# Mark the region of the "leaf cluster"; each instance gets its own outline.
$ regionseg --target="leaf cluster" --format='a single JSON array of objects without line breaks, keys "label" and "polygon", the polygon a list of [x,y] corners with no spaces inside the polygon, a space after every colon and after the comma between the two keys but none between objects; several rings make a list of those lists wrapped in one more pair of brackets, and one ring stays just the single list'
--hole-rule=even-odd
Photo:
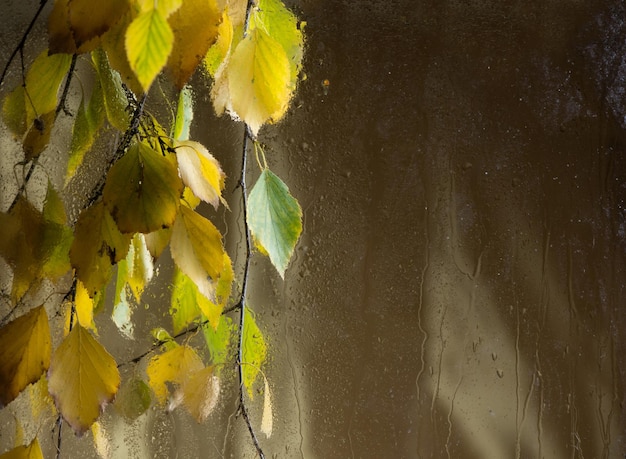
[{"label": "leaf cluster", "polygon": [[[85,0],[56,0],[48,19],[49,47],[23,68],[22,83],[3,96],[1,118],[24,152],[21,164],[28,172],[10,208],[0,214],[0,256],[11,270],[10,313],[0,320],[0,407],[11,403],[32,384],[41,404],[62,416],[78,435],[92,428],[95,438],[101,437],[100,414],[111,401],[121,415],[131,418],[140,417],[153,402],[170,410],[181,406],[200,423],[215,409],[220,393],[220,382],[238,333],[243,386],[252,400],[256,381],[263,375],[265,399],[261,430],[270,436],[272,428],[270,388],[262,369],[267,355],[267,344],[244,295],[233,301],[235,274],[218,228],[197,209],[202,201],[216,209],[227,204],[224,195],[226,176],[218,161],[205,146],[190,138],[193,115],[193,92],[188,82],[199,67],[212,82],[211,99],[217,115],[228,112],[234,120],[241,120],[254,140],[260,175],[246,202],[247,225],[259,251],[267,256],[283,278],[302,229],[300,206],[283,181],[266,166],[265,153],[255,139],[262,125],[279,121],[287,111],[301,69],[304,40],[299,22],[280,0],[260,0],[248,11],[246,0],[112,0],[104,2]],[[111,318],[127,340],[134,337],[132,312],[155,275],[155,263],[168,246],[175,265],[170,310],[172,336],[164,327],[153,332],[157,345],[134,362],[149,356],[144,374],[123,381],[118,370],[120,365],[99,340],[95,317],[106,308],[105,293],[111,281],[116,285]],[[33,168],[41,167],[40,158],[48,153],[57,118],[68,113],[66,96],[71,83],[78,91],[77,107],[71,117],[71,141],[67,147],[64,189],[58,190],[50,182],[43,205],[31,200],[24,191]],[[74,222],[69,219],[62,201],[79,169],[87,167],[97,138],[114,133],[120,140],[103,177]],[[144,105],[151,88],[168,79],[179,92],[176,112],[167,130]],[[206,361],[199,350],[175,340],[191,329],[202,329],[210,358]],[[70,287],[61,303],[32,303],[43,286]],[[18,446],[9,453],[20,457],[41,457],[36,437],[28,446]],[[229,303],[242,312],[239,330],[225,312]],[[65,314],[64,330],[51,330],[49,316]],[[77,61],[85,73],[78,82],[71,82]],[[60,344],[54,348],[52,337],[61,335]]]}]

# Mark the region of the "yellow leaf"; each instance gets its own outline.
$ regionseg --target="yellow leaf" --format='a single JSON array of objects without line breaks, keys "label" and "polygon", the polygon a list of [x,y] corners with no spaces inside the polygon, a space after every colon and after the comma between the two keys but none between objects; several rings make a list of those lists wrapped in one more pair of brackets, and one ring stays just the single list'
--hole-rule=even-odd
[{"label": "yellow leaf", "polygon": [[136,0],[138,4],[141,11],[145,12],[155,8],[159,10],[165,17],[167,17],[181,6],[184,0],[159,0],[155,2],[155,0]]},{"label": "yellow leaf", "polygon": [[243,384],[247,391],[250,398],[252,399],[254,395],[253,385],[259,375],[261,366],[265,361],[267,354],[267,346],[263,336],[250,310],[246,307],[244,310],[245,315],[242,345],[242,360]]},{"label": "yellow leaf", "polygon": [[17,139],[21,139],[25,133],[27,128],[26,124],[27,120],[27,116],[25,104],[25,92],[23,86],[18,86],[5,97],[3,104],[3,120],[12,133]]},{"label": "yellow leaf", "polygon": [[222,244],[221,235],[215,226],[208,220],[185,206],[181,206],[180,210],[173,227],[170,247],[172,256],[177,266],[196,283],[200,292],[210,299],[215,299],[215,282],[219,277],[224,267],[224,249]]},{"label": "yellow leaf", "polygon": [[39,306],[9,323],[0,329],[0,406],[6,405],[17,397],[20,392],[30,384],[37,381],[48,368],[50,363],[51,345],[50,333],[47,315],[43,306]]},{"label": "yellow leaf", "polygon": [[167,382],[173,383],[179,386],[183,384],[189,374],[201,370],[204,366],[200,358],[193,348],[186,345],[182,346],[177,346],[159,355],[152,358],[148,364],[146,371],[149,379],[149,384],[160,404],[164,405],[168,397]]},{"label": "yellow leaf", "polygon": [[143,234],[137,233],[133,237],[127,258],[126,257],[128,270],[127,282],[130,287],[137,302],[139,302],[145,286],[149,283],[153,276],[154,272],[154,268],[152,258],[148,250],[145,239]]},{"label": "yellow leaf", "polygon": [[94,2],[93,0],[69,0],[68,4],[69,16],[69,24],[77,47],[90,40],[103,34],[111,28],[123,15],[128,10],[129,6],[127,0],[111,0]]},{"label": "yellow leaf", "polygon": [[264,381],[265,385],[264,390],[264,401],[262,418],[261,423],[261,430],[266,436],[268,438],[272,435],[273,427],[273,417],[271,396],[270,389],[267,379],[264,376]]},{"label": "yellow leaf", "polygon": [[230,49],[233,39],[233,27],[228,10],[224,10],[221,23],[218,27],[218,35],[215,43],[210,48],[204,58],[204,65],[211,76],[215,77],[218,69],[221,64],[226,57]]},{"label": "yellow leaf", "polygon": [[228,65],[228,88],[230,96],[230,110],[238,117],[247,123],[255,136],[263,124],[269,121],[275,121],[281,118],[287,108],[291,92],[291,72],[290,63],[282,46],[259,28],[254,28],[237,46],[230,58]]},{"label": "yellow leaf", "polygon": [[130,241],[130,235],[125,235],[120,232],[114,221],[101,201],[82,212],[78,219],[75,229],[75,236],[70,251],[70,260],[76,271],[77,276],[82,282],[91,296],[104,287],[110,278],[112,265],[118,262],[126,256]]},{"label": "yellow leaf", "polygon": [[94,301],[91,297],[81,281],[79,279],[76,286],[75,306],[78,323],[85,328],[93,331],[97,336],[97,332],[94,320]]},{"label": "yellow leaf", "polygon": [[170,240],[172,229],[170,228],[165,228],[144,235],[147,248],[153,258],[156,259],[158,258],[168,245]]},{"label": "yellow leaf", "polygon": [[91,430],[93,437],[93,442],[99,457],[103,459],[107,459],[111,457],[111,452],[110,441],[106,431],[99,421],[95,421],[91,426]]},{"label": "yellow leaf", "polygon": [[49,395],[47,379],[45,373],[37,382],[29,386],[29,391],[28,389],[31,411],[35,423],[39,424],[44,421],[46,417],[49,419],[56,415],[56,410],[53,401]]},{"label": "yellow leaf", "polygon": [[101,38],[102,49],[106,51],[107,58],[111,68],[117,71],[123,82],[136,94],[143,94],[143,89],[128,61],[125,42],[126,42],[126,32],[129,26],[138,13],[137,7],[131,7],[113,27],[106,33]]},{"label": "yellow leaf", "polygon": [[148,146],[142,143],[134,143],[126,153],[109,171],[103,194],[103,198],[105,205],[110,211],[121,231],[128,233],[134,232],[149,233],[172,225],[176,216],[183,186],[174,163]]},{"label": "yellow leaf", "polygon": [[27,446],[19,446],[1,455],[0,454],[0,459],[43,459],[43,455],[37,437]]},{"label": "yellow leaf", "polygon": [[209,416],[216,406],[219,398],[220,387],[219,380],[213,373],[213,367],[211,366],[197,371],[190,375],[181,388],[183,404],[187,410],[197,422],[201,423]]},{"label": "yellow leaf", "polygon": [[185,85],[217,37],[218,27],[221,20],[221,15],[215,0],[185,0],[180,8],[173,13],[168,20],[174,33],[174,45],[168,61],[168,67],[174,77],[174,82],[180,91]]},{"label": "yellow leaf", "polygon": [[26,124],[29,126],[34,120],[42,115],[54,112],[56,108],[59,89],[69,69],[71,62],[71,55],[63,54],[48,55],[48,51],[44,50],[33,62],[26,75],[26,91],[28,96],[26,102],[26,108],[28,115]]},{"label": "yellow leaf", "polygon": [[53,110],[38,117],[30,124],[26,133],[22,141],[22,145],[26,160],[29,161],[39,156],[47,146],[49,142],[52,129],[56,116],[55,111]]},{"label": "yellow leaf", "polygon": [[224,184],[225,176],[218,162],[208,151],[204,146],[197,142],[189,140],[175,143],[176,153],[180,175],[184,184],[190,188],[197,197],[217,208],[219,204]]},{"label": "yellow leaf", "polygon": [[79,324],[76,324],[54,353],[48,374],[50,393],[53,397],[59,411],[63,417],[78,434],[84,433],[96,420],[107,403],[112,400],[120,384],[120,377],[115,360],[89,332]]},{"label": "yellow leaf", "polygon": [[157,9],[152,9],[140,14],[131,22],[126,31],[125,40],[127,57],[131,68],[135,73],[144,90],[146,92],[154,80],[166,63],[172,49],[174,41],[174,35],[164,15]]}]

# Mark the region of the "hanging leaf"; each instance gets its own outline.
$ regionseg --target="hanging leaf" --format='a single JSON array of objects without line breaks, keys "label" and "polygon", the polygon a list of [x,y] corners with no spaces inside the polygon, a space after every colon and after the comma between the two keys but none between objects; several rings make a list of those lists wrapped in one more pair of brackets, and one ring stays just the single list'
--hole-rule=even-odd
[{"label": "hanging leaf", "polygon": [[150,407],[151,399],[150,387],[142,380],[137,378],[133,378],[122,384],[116,396],[114,407],[126,418],[131,421],[136,419],[146,411]]},{"label": "hanging leaf", "polygon": [[200,294],[194,282],[178,268],[175,266],[172,284],[172,290],[170,312],[173,324],[173,333],[177,334],[185,329],[197,319],[201,315],[201,311],[198,306],[198,298],[202,299],[204,296]]},{"label": "hanging leaf", "polygon": [[281,0],[259,0],[256,7],[251,14],[250,23],[251,28],[259,27],[282,46],[289,60],[291,69],[291,76],[290,83],[292,92],[294,90],[298,74],[301,68],[303,53],[304,38],[296,16],[285,7]]},{"label": "hanging leaf", "polygon": [[114,127],[120,131],[125,132],[129,125],[129,115],[126,109],[128,105],[122,86],[122,81],[120,75],[111,68],[107,55],[102,49],[98,49],[91,54],[102,92],[103,101],[108,122]]},{"label": "hanging leaf", "polygon": [[247,123],[252,133],[256,135],[261,126],[267,122],[276,121],[282,117],[287,108],[291,93],[291,70],[289,60],[282,46],[261,29],[255,27],[237,46],[229,60],[228,67],[228,89],[230,96],[230,109],[238,117]]},{"label": "hanging leaf", "polygon": [[36,382],[49,367],[51,350],[51,339],[47,315],[43,306],[39,306],[9,323],[0,329],[0,407],[6,405],[16,398],[18,394],[30,384]]},{"label": "hanging leaf", "polygon": [[233,39],[233,26],[228,12],[226,9],[222,14],[222,20],[218,28],[218,35],[216,41],[209,49],[204,59],[204,66],[212,77],[215,77],[218,69],[226,57],[231,47]]},{"label": "hanging leaf", "polygon": [[36,438],[27,446],[19,446],[1,455],[0,454],[0,459],[43,459],[42,451],[37,438]]},{"label": "hanging leaf", "polygon": [[264,376],[264,398],[263,411],[261,423],[261,430],[266,436],[268,438],[272,435],[273,427],[273,417],[271,396],[269,384],[266,378]]},{"label": "hanging leaf", "polygon": [[28,95],[26,102],[26,108],[28,115],[26,124],[29,125],[37,118],[42,115],[52,112],[56,109],[59,89],[70,67],[71,61],[71,55],[62,54],[48,55],[48,51],[44,50],[32,63],[26,75],[26,91]]},{"label": "hanging leaf", "polygon": [[211,361],[218,375],[223,364],[227,363],[229,350],[232,337],[236,331],[236,327],[230,318],[225,316],[221,318],[216,328],[212,327],[210,324],[203,326],[203,332],[207,346],[211,356]]},{"label": "hanging leaf", "polygon": [[179,268],[194,281],[202,294],[211,299],[215,299],[215,282],[221,274],[224,264],[224,251],[220,233],[214,225],[207,219],[183,205],[180,209],[173,227],[170,246],[172,257]]},{"label": "hanging leaf", "polygon": [[146,371],[149,379],[148,381],[159,403],[163,405],[167,401],[168,393],[166,382],[173,383],[178,386],[182,385],[191,373],[201,370],[204,366],[200,358],[193,348],[185,345],[183,346],[177,346],[163,353],[152,358],[148,364]]},{"label": "hanging leaf", "polygon": [[245,314],[242,347],[242,358],[243,386],[247,389],[249,397],[252,399],[254,395],[253,385],[257,378],[260,369],[266,358],[267,352],[267,347],[262,334],[256,323],[254,317],[248,308],[244,308]]},{"label": "hanging leaf", "polygon": [[156,2],[153,0],[136,0],[141,11],[144,12],[148,11],[154,8],[158,9],[164,17],[167,17],[182,6],[183,0],[159,0]]},{"label": "hanging leaf", "polygon": [[172,72],[176,86],[181,90],[188,81],[217,37],[218,26],[222,17],[215,0],[185,0],[180,8],[173,13],[169,19],[170,26],[175,33],[173,48],[168,61],[168,68]]},{"label": "hanging leaf", "polygon": [[83,283],[91,297],[106,285],[111,275],[112,265],[118,262],[126,256],[130,241],[130,235],[125,235],[120,232],[114,221],[100,201],[82,212],[78,219],[75,229],[74,238],[70,251],[70,259],[78,277]]},{"label": "hanging leaf", "polygon": [[35,423],[41,424],[45,419],[49,419],[57,415],[53,400],[52,399],[49,394],[47,380],[45,373],[43,373],[39,380],[32,384],[28,387],[29,401],[32,418]]},{"label": "hanging leaf", "polygon": [[172,225],[176,216],[183,186],[174,163],[162,155],[143,143],[136,143],[131,146],[123,157],[113,165],[109,171],[103,193],[103,200],[121,231],[127,233],[137,232],[148,233]]},{"label": "hanging leaf", "polygon": [[185,141],[189,139],[190,135],[190,129],[193,118],[193,94],[191,86],[186,86],[180,91],[179,95],[175,120],[172,136],[171,137],[176,141]]},{"label": "hanging leaf", "polygon": [[213,367],[206,367],[190,375],[179,390],[181,395],[173,398],[181,398],[184,405],[187,410],[198,423],[203,422],[212,413],[218,402],[220,389],[219,379],[214,374]]},{"label": "hanging leaf", "polygon": [[131,68],[135,73],[144,90],[147,91],[150,86],[165,65],[174,45],[174,35],[163,13],[156,8],[142,13],[131,22],[126,32],[125,44],[129,63]]},{"label": "hanging leaf", "polygon": [[73,238],[73,232],[66,224],[67,218],[63,204],[58,194],[49,181],[43,212],[44,223],[43,232],[43,237],[41,249],[39,252],[38,258],[42,264],[42,276],[54,281],[68,272],[71,267],[69,259],[69,252]]},{"label": "hanging leaf", "polygon": [[128,60],[126,49],[126,32],[132,21],[136,18],[139,11],[137,7],[131,7],[113,27],[106,33],[102,36],[101,41],[102,48],[106,53],[110,67],[116,71],[121,79],[134,94],[143,94],[143,89]]},{"label": "hanging leaf", "polygon": [[120,384],[120,377],[115,360],[89,332],[78,323],[59,346],[53,355],[48,375],[50,393],[53,397],[57,407],[62,416],[78,434],[84,433],[99,416],[105,405],[112,400]]},{"label": "hanging leaf", "polygon": [[102,459],[107,459],[111,457],[111,451],[110,440],[104,427],[100,422],[96,421],[91,426],[91,431],[93,439],[94,446],[98,455]]},{"label": "hanging leaf", "polygon": [[290,193],[283,181],[269,170],[265,168],[249,195],[248,206],[248,223],[251,231],[257,242],[269,255],[270,259],[282,278],[302,230],[302,211],[297,201]]},{"label": "hanging leaf", "polygon": [[83,161],[85,154],[90,150],[94,143],[97,132],[103,124],[106,110],[103,95],[102,87],[99,80],[96,80],[90,100],[88,104],[82,98],[77,112],[72,130],[72,138],[71,142],[65,182],[67,184]]},{"label": "hanging leaf", "polygon": [[154,260],[155,259],[159,258],[162,253],[169,244],[171,236],[172,228],[165,228],[144,235],[145,240],[147,248]]},{"label": "hanging leaf", "polygon": [[76,318],[78,319],[78,323],[83,327],[92,331],[97,335],[96,326],[94,320],[94,301],[91,297],[81,281],[79,279],[76,286],[75,303]]},{"label": "hanging leaf", "polygon": [[183,183],[190,188],[197,197],[217,208],[221,198],[221,193],[224,187],[225,176],[218,162],[208,151],[204,146],[194,141],[182,141],[176,143],[175,146],[179,170]]}]

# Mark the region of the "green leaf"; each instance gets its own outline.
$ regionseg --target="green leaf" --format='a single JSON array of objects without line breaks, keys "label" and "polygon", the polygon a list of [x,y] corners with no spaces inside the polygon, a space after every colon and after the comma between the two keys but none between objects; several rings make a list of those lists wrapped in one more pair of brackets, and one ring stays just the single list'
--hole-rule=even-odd
[{"label": "green leaf", "polygon": [[127,233],[138,232],[147,233],[168,227],[174,223],[183,187],[175,163],[143,143],[136,143],[131,146],[123,157],[113,165],[109,171],[103,193],[103,198],[105,205],[110,211],[121,231]]},{"label": "green leaf", "polygon": [[112,217],[105,209],[103,203],[99,202],[82,212],[78,219],[75,229],[74,238],[70,251],[70,261],[76,272],[77,277],[82,281],[91,297],[106,285],[111,275],[112,265],[118,262],[126,256],[130,241],[130,235],[125,235],[120,232]]},{"label": "green leaf", "polygon": [[144,90],[147,91],[154,80],[165,65],[174,45],[174,35],[171,28],[162,12],[157,9],[153,9],[142,13],[133,20],[126,31],[125,45],[130,66],[135,73]]},{"label": "green leaf", "polygon": [[173,323],[173,330],[174,334],[178,334],[190,325],[201,315],[201,311],[198,306],[198,296],[205,298],[199,292],[194,282],[178,268],[175,266],[172,287],[172,291],[170,313]]},{"label": "green leaf", "polygon": [[236,330],[236,326],[230,318],[226,316],[221,318],[216,329],[209,324],[202,326],[205,339],[211,358],[211,362],[216,368],[216,372],[220,372],[223,364],[227,363],[230,344]]},{"label": "green leaf", "polygon": [[228,65],[228,89],[230,96],[230,103],[229,110],[248,124],[252,133],[256,135],[261,126],[268,121],[273,122],[281,118],[286,111],[291,94],[291,71],[290,62],[283,47],[275,40],[260,28],[255,28],[238,44],[230,58]]},{"label": "green leaf", "polygon": [[264,169],[249,195],[248,206],[248,224],[253,235],[264,251],[268,253],[271,261],[283,278],[294,249],[302,230],[302,211],[297,201],[290,193],[285,183],[268,169]]},{"label": "green leaf", "polygon": [[117,129],[123,132],[129,127],[129,115],[126,109],[128,103],[122,87],[122,81],[120,75],[110,67],[107,55],[101,48],[91,53],[93,62],[97,72],[103,96],[103,101],[107,118],[110,124]]},{"label": "green leaf", "polygon": [[180,210],[173,227],[170,245],[172,257],[177,266],[188,276],[193,280],[202,294],[211,299],[215,299],[215,283],[223,271],[224,263],[224,249],[222,244],[221,235],[215,226],[211,222],[194,211],[183,205]]},{"label": "green leaf", "polygon": [[44,306],[39,306],[9,323],[0,329],[0,406],[6,405],[16,398],[18,394],[30,384],[36,382],[49,367],[51,351],[51,339],[47,315]]},{"label": "green leaf", "polygon": [[190,129],[193,118],[193,92],[191,86],[185,86],[180,92],[177,106],[177,110],[172,138],[176,141],[184,141],[189,139],[190,135]]},{"label": "green leaf", "polygon": [[150,407],[151,401],[151,394],[150,387],[143,380],[136,378],[132,378],[127,382],[122,384],[116,396],[114,406],[124,417],[131,421],[136,419]]},{"label": "green leaf", "polygon": [[50,393],[55,400],[56,405],[63,417],[78,434],[85,432],[99,416],[105,405],[112,400],[120,384],[120,377],[115,360],[89,332],[79,324],[75,324],[74,328],[58,347],[53,356],[48,374]]},{"label": "green leaf", "polygon": [[262,334],[256,323],[254,317],[249,309],[245,308],[242,355],[243,386],[247,389],[249,397],[252,399],[254,395],[253,385],[257,378],[260,369],[265,361],[267,354],[267,347]]}]

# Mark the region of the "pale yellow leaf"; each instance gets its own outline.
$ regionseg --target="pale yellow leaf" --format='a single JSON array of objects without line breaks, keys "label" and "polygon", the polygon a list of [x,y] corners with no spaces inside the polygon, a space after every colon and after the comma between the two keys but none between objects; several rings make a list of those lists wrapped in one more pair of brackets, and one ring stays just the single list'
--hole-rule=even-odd
[{"label": "pale yellow leaf", "polygon": [[261,430],[266,436],[268,438],[272,435],[273,427],[273,420],[272,403],[270,389],[267,379],[264,376],[264,381],[265,385],[264,390],[264,401],[262,418],[261,423]]},{"label": "pale yellow leaf", "polygon": [[219,204],[224,184],[225,175],[222,170],[219,163],[208,151],[204,146],[197,142],[187,140],[175,144],[176,153],[178,162],[179,172],[184,184],[190,188],[197,197],[217,208]]},{"label": "pale yellow leaf", "polygon": [[50,365],[51,340],[47,314],[43,306],[39,306],[9,323],[0,329],[0,407],[6,405],[16,398],[18,394],[30,384],[37,381]]},{"label": "pale yellow leaf", "polygon": [[49,390],[55,401],[57,408],[63,417],[67,421],[77,434],[82,434],[95,422],[106,405],[112,400],[120,385],[120,377],[115,360],[89,332],[79,324],[75,324],[72,330],[59,346],[53,355],[48,374],[49,384]]},{"label": "pale yellow leaf", "polygon": [[228,76],[231,112],[247,123],[255,136],[263,124],[280,119],[286,110],[291,94],[291,69],[289,60],[283,47],[260,28],[254,28],[237,46],[230,58],[228,64]]},{"label": "pale yellow leaf", "polygon": [[101,459],[107,459],[111,457],[111,450],[110,441],[106,431],[99,421],[97,421],[92,424],[91,429],[92,434],[95,448],[98,455]]},{"label": "pale yellow leaf", "polygon": [[183,205],[180,209],[173,227],[170,245],[172,257],[179,268],[196,283],[200,292],[210,299],[215,299],[215,283],[223,270],[224,262],[224,249],[222,244],[221,235],[215,226],[207,219]]}]

